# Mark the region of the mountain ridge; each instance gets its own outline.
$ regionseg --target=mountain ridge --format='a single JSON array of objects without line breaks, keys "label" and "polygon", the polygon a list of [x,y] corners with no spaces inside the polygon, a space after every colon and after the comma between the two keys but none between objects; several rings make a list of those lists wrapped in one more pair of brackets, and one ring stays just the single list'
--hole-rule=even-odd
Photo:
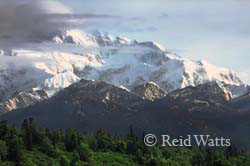
[{"label": "mountain ridge", "polygon": [[[223,89],[215,83],[208,83],[201,86],[210,87],[216,90],[210,94],[203,94],[204,91],[210,92],[209,88],[195,87],[191,88],[191,93],[187,96],[185,91],[180,91],[178,96],[185,96],[180,98],[169,94],[159,99],[153,101],[144,99],[124,89],[101,81],[82,80],[71,85],[48,99],[25,108],[19,109],[0,116],[0,118],[8,121],[19,126],[23,120],[32,117],[36,120],[38,126],[41,127],[66,129],[67,128],[75,128],[87,132],[94,133],[100,128],[106,129],[112,133],[121,134],[126,133],[132,125],[137,134],[141,133],[145,130],[149,133],[153,133],[157,135],[169,133],[175,137],[187,134],[208,134],[212,136],[221,136],[230,138],[237,144],[249,143],[250,135],[246,131],[249,127],[250,107],[244,111],[235,110],[238,102],[232,103],[224,98],[224,93]],[[221,94],[223,97],[215,98],[213,94]],[[197,102],[198,98],[201,101]],[[237,132],[237,137],[234,136]],[[221,88],[221,90],[216,89]]]}]

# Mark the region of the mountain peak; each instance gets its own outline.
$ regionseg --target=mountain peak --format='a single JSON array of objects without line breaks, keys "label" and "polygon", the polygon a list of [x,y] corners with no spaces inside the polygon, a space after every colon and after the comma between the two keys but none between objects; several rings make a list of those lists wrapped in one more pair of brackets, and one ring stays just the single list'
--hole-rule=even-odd
[{"label": "mountain peak", "polygon": [[147,83],[146,83],[142,85],[138,86],[131,90],[131,92],[135,94],[144,98],[145,99],[153,100],[161,98],[165,96],[166,94],[166,92],[157,85],[157,84],[153,82],[149,82]]},{"label": "mountain peak", "polygon": [[60,34],[54,37],[53,40],[56,43],[61,44],[65,43],[76,44],[82,45],[86,47],[90,47],[97,46],[95,40],[92,36],[86,34],[79,30],[65,30]]}]

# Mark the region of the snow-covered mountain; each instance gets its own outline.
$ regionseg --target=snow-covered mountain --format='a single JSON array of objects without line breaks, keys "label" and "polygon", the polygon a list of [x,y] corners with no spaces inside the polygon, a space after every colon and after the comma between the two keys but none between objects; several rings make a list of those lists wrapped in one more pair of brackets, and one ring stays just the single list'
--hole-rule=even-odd
[{"label": "snow-covered mountain", "polygon": [[193,61],[179,56],[170,52],[165,48],[154,42],[139,42],[135,40],[130,40],[121,36],[114,37],[108,34],[103,34],[98,32],[91,34],[87,34],[78,30],[69,30],[52,37],[50,41],[37,44],[29,44],[24,47],[7,50],[1,50],[0,55],[0,101],[4,101],[12,96],[17,92],[37,90],[45,89],[50,96],[57,92],[61,89],[67,87],[73,83],[78,81],[82,78],[92,80],[99,80],[119,86],[122,86],[130,89],[148,82],[155,82],[166,91],[169,92],[179,88],[183,88],[189,86],[194,86],[205,83],[215,81],[219,81],[234,87],[242,86],[243,84],[236,74],[228,69],[217,67],[205,61]]}]

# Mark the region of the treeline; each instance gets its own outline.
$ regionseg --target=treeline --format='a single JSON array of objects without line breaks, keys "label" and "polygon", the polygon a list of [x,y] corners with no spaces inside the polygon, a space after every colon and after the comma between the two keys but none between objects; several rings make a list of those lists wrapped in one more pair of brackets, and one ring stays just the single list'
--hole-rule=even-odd
[{"label": "treeline", "polygon": [[141,138],[135,136],[131,127],[130,133],[126,137],[114,136],[102,129],[98,130],[96,134],[92,135],[77,131],[73,129],[64,130],[50,130],[42,128],[37,128],[32,118],[24,120],[21,129],[17,130],[14,126],[9,126],[6,121],[0,121],[0,166],[250,166],[250,156],[248,152],[241,152],[236,149],[231,147],[224,149],[220,149],[194,148],[196,147],[186,148],[160,147],[161,146],[149,147],[145,146],[143,142],[143,133]]}]

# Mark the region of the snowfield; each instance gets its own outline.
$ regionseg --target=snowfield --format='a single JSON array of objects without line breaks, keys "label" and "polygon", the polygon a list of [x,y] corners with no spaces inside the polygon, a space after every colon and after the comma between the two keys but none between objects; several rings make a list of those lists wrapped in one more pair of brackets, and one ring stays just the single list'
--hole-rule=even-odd
[{"label": "snowfield", "polygon": [[121,36],[111,37],[111,35],[98,33],[90,34],[86,34],[78,30],[69,30],[52,37],[50,41],[28,44],[23,47],[9,50],[3,49],[0,52],[0,102],[9,98],[16,92],[27,92],[44,89],[51,96],[63,88],[67,87],[73,83],[79,81],[81,78],[93,80],[100,80],[129,89],[147,82],[153,82],[157,84],[168,92],[189,86],[195,86],[206,82],[219,81],[234,88],[235,96],[245,92],[237,90],[237,87],[244,85],[234,72],[228,69],[217,67],[205,61],[192,61],[174,54],[170,52],[165,48],[154,42],[139,42],[135,40],[130,40]]}]

